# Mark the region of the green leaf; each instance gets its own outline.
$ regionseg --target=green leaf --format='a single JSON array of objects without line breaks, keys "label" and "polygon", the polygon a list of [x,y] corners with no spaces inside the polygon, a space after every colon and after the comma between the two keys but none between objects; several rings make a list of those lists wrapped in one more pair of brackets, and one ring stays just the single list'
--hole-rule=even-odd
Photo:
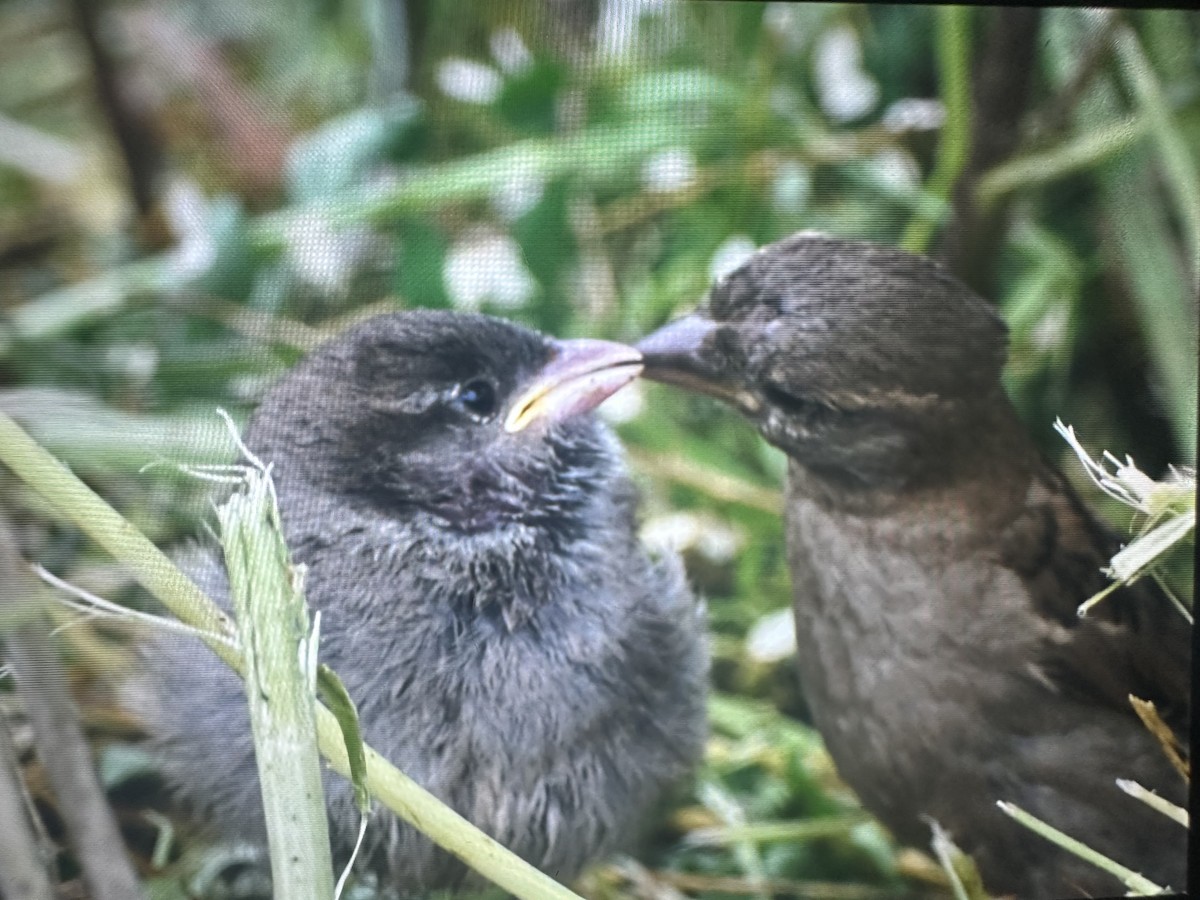
[{"label": "green leaf", "polygon": [[557,289],[570,266],[578,258],[578,247],[569,216],[569,205],[573,194],[567,179],[558,179],[547,185],[540,201],[513,224],[512,235],[519,245],[524,262],[542,289],[538,294],[539,300],[535,309],[540,315],[539,326],[553,333],[563,333],[569,324],[572,310]]},{"label": "green leaf", "polygon": [[132,780],[145,775],[158,774],[159,768],[151,754],[139,747],[126,744],[113,743],[105,746],[100,752],[97,765],[100,782],[106,791],[110,791]]},{"label": "green leaf", "polygon": [[307,203],[349,188],[358,183],[395,148],[401,145],[414,131],[420,119],[421,107],[417,100],[407,99],[398,102],[388,109],[359,109],[332,120],[297,141],[289,150],[286,166],[287,188],[290,199],[297,203]]},{"label": "green leaf", "polygon": [[443,278],[448,242],[440,230],[423,219],[412,217],[403,220],[398,227],[396,262],[393,284],[407,307],[449,308],[451,304]]},{"label": "green leaf", "polygon": [[248,220],[237,197],[224,195],[208,203],[204,212],[203,230],[214,251],[213,259],[197,280],[198,289],[217,296],[233,299],[243,299],[248,295],[253,285],[258,261],[248,236]]},{"label": "green leaf", "polygon": [[366,784],[366,758],[357,709],[344,684],[330,667],[323,663],[318,666],[317,679],[318,691],[322,700],[336,718],[346,746],[356,803],[360,812],[365,816],[370,812],[371,800]]},{"label": "green leaf", "polygon": [[540,61],[506,78],[496,104],[498,110],[504,119],[524,132],[536,134],[550,134],[554,132],[558,113],[557,106],[559,93],[567,81],[568,74],[561,65],[547,61]]}]

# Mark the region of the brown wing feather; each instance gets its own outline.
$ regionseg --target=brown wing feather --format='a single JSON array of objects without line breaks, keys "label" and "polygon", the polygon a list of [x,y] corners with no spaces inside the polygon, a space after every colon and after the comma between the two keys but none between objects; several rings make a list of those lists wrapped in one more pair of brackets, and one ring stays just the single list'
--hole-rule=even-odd
[{"label": "brown wing feather", "polygon": [[1044,461],[1037,473],[1022,514],[1001,536],[1001,561],[1019,574],[1027,585],[1036,611],[1063,627],[1053,630],[1060,637],[1049,642],[1039,666],[1060,691],[1089,698],[1134,714],[1127,698],[1130,694],[1153,701],[1167,722],[1184,734],[1190,707],[1191,634],[1189,625],[1153,580],[1146,578],[1112,592],[1083,619],[1077,615],[1078,606],[1111,583],[1102,570],[1121,545],[1120,539],[1085,508],[1062,474]]}]

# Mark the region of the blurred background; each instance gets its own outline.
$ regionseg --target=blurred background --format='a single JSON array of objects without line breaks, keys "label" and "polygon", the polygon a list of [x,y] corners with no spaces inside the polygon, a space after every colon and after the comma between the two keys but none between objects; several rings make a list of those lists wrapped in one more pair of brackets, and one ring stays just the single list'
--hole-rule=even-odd
[{"label": "blurred background", "polygon": [[[1200,15],[1177,10],[1027,9],[634,0],[102,0],[0,0],[0,405],[164,548],[196,535],[212,517],[207,487],[162,463],[228,461],[233,454],[216,407],[242,421],[266,386],[317,342],[363,316],[414,306],[482,310],[561,335],[634,340],[700,301],[710,283],[763,244],[807,228],[933,253],[1000,309],[1012,328],[1008,389],[1043,448],[1122,531],[1132,515],[1093,488],[1051,424],[1060,415],[1092,450],[1128,454],[1152,477],[1196,457],[1197,276],[1200,265]],[[605,404],[644,492],[644,539],[683,552],[694,585],[709,601],[714,650],[712,738],[704,771],[633,858],[599,868],[577,886],[590,897],[801,896],[844,898],[944,894],[944,878],[919,848],[897,848],[838,781],[807,716],[791,663],[790,597],[778,514],[783,458],[732,415],[705,400],[640,383]],[[200,846],[138,807],[155,774],[137,751],[137,719],[113,704],[101,675],[123,660],[128,630],[111,624],[62,630],[69,675],[108,790],[153,897],[213,896],[240,851]],[[19,523],[25,554],[73,583],[123,603],[143,603],[130,578],[76,532],[40,516],[38,499],[0,469],[0,502]],[[13,730],[51,844],[63,828],[25,733]],[[9,682],[2,682],[5,714],[21,722]],[[58,869],[69,885],[78,866],[62,849]],[[1175,574],[1191,585],[1187,555]]]}]

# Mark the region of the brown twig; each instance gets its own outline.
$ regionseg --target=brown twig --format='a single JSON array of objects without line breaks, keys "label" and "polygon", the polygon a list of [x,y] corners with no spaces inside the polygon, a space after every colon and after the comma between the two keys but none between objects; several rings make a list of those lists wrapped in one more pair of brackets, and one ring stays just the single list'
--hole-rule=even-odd
[{"label": "brown twig", "polygon": [[143,56],[143,62],[152,77],[160,78],[173,87],[186,89],[196,100],[206,128],[211,130],[223,162],[237,177],[242,186],[241,193],[251,198],[271,196],[279,190],[287,151],[292,136],[287,125],[238,80],[218,47],[193,35],[173,20],[168,13],[150,4],[124,11],[117,20]]},{"label": "brown twig", "polygon": [[[35,621],[16,628],[6,636],[7,654],[16,676],[23,706],[33,728],[40,757],[54,787],[59,807],[92,897],[96,900],[129,900],[143,895],[93,765],[90,754],[56,649],[50,637],[48,620],[43,613]],[[43,602],[44,588],[28,571],[16,548],[15,536],[6,519],[0,516],[0,603],[6,607],[32,604],[36,608]]]},{"label": "brown twig", "polygon": [[139,216],[145,216],[153,209],[157,176],[161,159],[155,135],[145,121],[140,118],[123,95],[115,64],[99,33],[99,4],[94,0],[71,0],[70,5],[77,30],[85,46],[90,64],[95,92],[122,158],[128,178],[130,194]]},{"label": "brown twig", "polygon": [[0,719],[0,822],[4,823],[5,835],[0,844],[0,895],[28,900],[54,900],[54,890],[41,856],[28,814],[28,806],[21,780],[17,753],[6,723]]}]

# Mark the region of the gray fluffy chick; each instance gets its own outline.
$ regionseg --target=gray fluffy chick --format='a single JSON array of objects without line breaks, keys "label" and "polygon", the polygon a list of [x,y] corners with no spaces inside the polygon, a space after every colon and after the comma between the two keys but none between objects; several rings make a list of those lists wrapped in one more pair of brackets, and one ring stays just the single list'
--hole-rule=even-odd
[{"label": "gray fluffy chick", "polygon": [[[636,538],[635,496],[613,435],[588,412],[641,369],[636,351],[600,341],[557,341],[489,316],[415,311],[372,318],[320,347],[268,392],[245,435],[246,443],[273,468],[286,536],[295,561],[306,564],[308,605],[322,612],[320,657],[339,673],[359,707],[366,742],[461,814],[546,873],[568,881],[592,861],[629,846],[667,790],[687,776],[703,752],[708,659],[702,606],[689,593],[676,560],[651,560]],[[243,685],[210,652],[191,639],[163,635],[147,651],[140,689],[147,726],[170,785],[186,810],[222,834],[262,842],[265,835]],[[400,895],[473,884],[468,868],[382,808],[368,829],[364,864]],[[327,774],[326,789],[335,854],[344,857],[360,822],[347,781]],[[206,589],[224,602],[224,575],[209,555],[192,572]]]}]

